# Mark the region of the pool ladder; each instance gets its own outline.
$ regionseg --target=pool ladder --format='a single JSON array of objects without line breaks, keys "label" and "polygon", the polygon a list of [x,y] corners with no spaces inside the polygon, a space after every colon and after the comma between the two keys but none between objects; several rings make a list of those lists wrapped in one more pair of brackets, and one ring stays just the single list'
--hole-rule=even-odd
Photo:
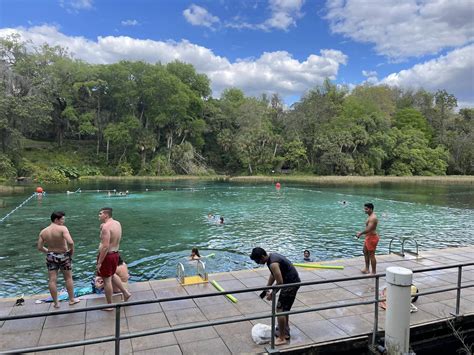
[{"label": "pool ladder", "polygon": [[192,276],[186,276],[184,266],[181,262],[177,264],[176,273],[176,277],[178,281],[181,285],[188,285],[204,283],[208,283],[208,274],[205,268],[205,263],[200,260],[197,260],[196,268],[197,274]]},{"label": "pool ladder", "polygon": [[[406,253],[417,256],[419,256],[419,247],[417,242],[414,238],[410,237],[394,237],[390,240],[389,247],[389,254],[393,253],[401,256],[404,257]],[[392,251],[392,245],[394,241],[398,241],[399,242],[401,247],[401,251],[399,252]],[[407,242],[410,243],[414,244],[413,247],[414,245],[416,251],[414,251],[410,249],[406,249],[405,245]]]}]

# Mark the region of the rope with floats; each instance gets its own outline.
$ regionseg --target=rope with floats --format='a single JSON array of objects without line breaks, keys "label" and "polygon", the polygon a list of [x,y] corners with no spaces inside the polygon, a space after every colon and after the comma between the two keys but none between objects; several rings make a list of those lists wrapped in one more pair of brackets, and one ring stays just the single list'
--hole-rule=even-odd
[{"label": "rope with floats", "polygon": [[[19,205],[2,218],[0,219],[0,223],[1,223],[5,220],[11,215],[26,204],[28,201],[37,195],[36,191],[35,193],[34,193],[26,199]],[[42,195],[42,192],[41,193]]]}]

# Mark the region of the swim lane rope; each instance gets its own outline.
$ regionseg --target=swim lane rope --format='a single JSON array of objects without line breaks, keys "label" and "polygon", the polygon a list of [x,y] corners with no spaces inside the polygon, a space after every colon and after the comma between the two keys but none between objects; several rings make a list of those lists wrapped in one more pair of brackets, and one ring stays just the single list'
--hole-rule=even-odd
[{"label": "swim lane rope", "polygon": [[2,218],[0,219],[0,223],[1,223],[5,220],[16,211],[22,207],[31,199],[35,196],[36,196],[36,193],[34,193],[30,196],[19,205]]}]

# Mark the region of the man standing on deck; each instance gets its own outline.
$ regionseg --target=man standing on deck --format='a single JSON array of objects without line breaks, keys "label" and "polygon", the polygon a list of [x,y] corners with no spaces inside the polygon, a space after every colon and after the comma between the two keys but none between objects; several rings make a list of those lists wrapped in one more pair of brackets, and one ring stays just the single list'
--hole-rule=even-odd
[{"label": "man standing on deck", "polygon": [[[296,283],[302,282],[296,269],[288,259],[281,255],[276,253],[267,254],[263,248],[257,247],[252,250],[250,258],[258,264],[266,264],[270,271],[270,275],[266,286],[271,286],[276,281],[277,285]],[[281,289],[277,304],[277,312],[283,312],[290,311],[296,297],[299,286],[294,287],[286,287]],[[275,345],[285,345],[290,338],[289,316],[278,316],[278,323],[279,335],[275,342]],[[272,299],[272,291],[268,289],[266,296],[268,301]]]},{"label": "man standing on deck", "polygon": [[372,270],[372,274],[376,274],[376,263],[375,252],[377,245],[379,241],[379,237],[376,231],[378,220],[374,212],[374,205],[371,203],[366,203],[364,206],[364,211],[368,216],[365,230],[356,234],[357,238],[360,238],[361,235],[365,234],[366,236],[364,243],[363,253],[365,260],[365,268],[360,271],[365,274],[369,274],[369,263],[371,264]]},{"label": "man standing on deck", "polygon": [[74,298],[74,288],[72,274],[72,257],[74,253],[74,242],[67,228],[64,224],[65,220],[65,213],[61,211],[54,211],[51,216],[51,224],[40,232],[37,244],[38,250],[46,254],[46,264],[48,269],[49,279],[49,290],[54,304],[54,308],[59,308],[57,289],[57,280],[58,270],[61,270],[65,281],[66,287],[69,297],[69,305],[73,305],[81,301]]},{"label": "man standing on deck", "polygon": [[[108,304],[112,304],[112,296],[114,286],[122,292],[124,301],[127,301],[131,297],[131,293],[125,289],[119,277],[115,273],[118,265],[119,257],[119,248],[122,235],[122,228],[120,223],[112,218],[112,208],[105,207],[99,211],[99,219],[102,223],[100,227],[100,241],[96,267],[97,271],[97,275],[103,278],[104,284],[105,296]],[[103,310],[113,310],[112,308]]]}]

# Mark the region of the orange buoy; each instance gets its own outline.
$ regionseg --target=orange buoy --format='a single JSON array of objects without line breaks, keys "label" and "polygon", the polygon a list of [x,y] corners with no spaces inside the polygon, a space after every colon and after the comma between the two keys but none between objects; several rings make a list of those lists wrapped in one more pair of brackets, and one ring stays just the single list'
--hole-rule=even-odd
[{"label": "orange buoy", "polygon": [[36,190],[36,192],[41,194],[42,192],[43,194],[43,188],[41,187],[37,187]]}]

